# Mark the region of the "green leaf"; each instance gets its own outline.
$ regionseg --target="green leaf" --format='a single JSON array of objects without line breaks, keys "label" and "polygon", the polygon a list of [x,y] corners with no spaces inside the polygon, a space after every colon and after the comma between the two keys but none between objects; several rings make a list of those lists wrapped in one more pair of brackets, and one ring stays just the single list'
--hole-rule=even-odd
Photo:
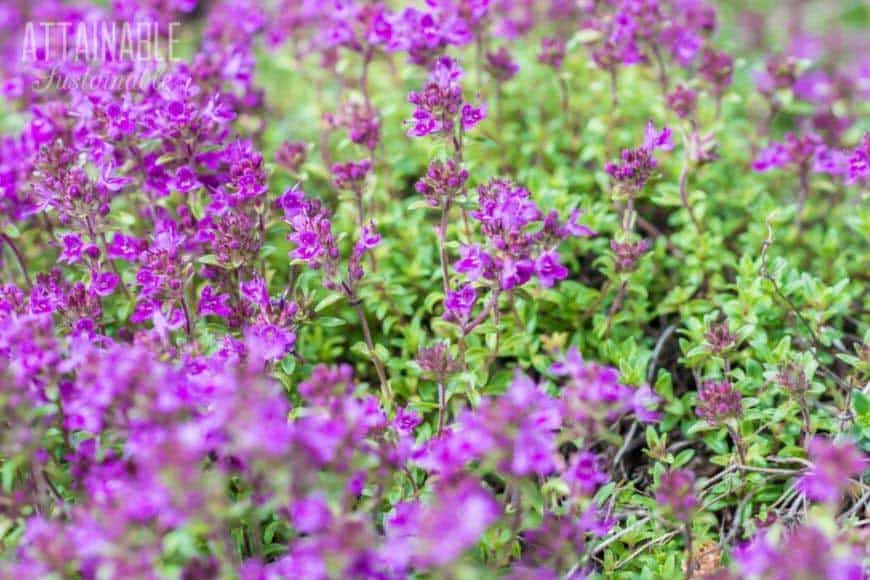
[{"label": "green leaf", "polygon": [[857,414],[862,416],[865,415],[870,414],[870,397],[868,397],[861,391],[857,389],[853,389],[852,394],[852,400],[853,408]]},{"label": "green leaf", "polygon": [[341,318],[333,317],[318,317],[317,320],[317,324],[324,327],[331,328],[343,326],[347,324],[347,321]]},{"label": "green leaf", "polygon": [[341,294],[337,293],[332,293],[326,297],[321,300],[315,307],[314,312],[320,312],[325,309],[342,300],[345,297]]},{"label": "green leaf", "polygon": [[685,449],[680,452],[676,456],[673,463],[674,467],[681,467],[687,464],[695,454],[695,449]]}]

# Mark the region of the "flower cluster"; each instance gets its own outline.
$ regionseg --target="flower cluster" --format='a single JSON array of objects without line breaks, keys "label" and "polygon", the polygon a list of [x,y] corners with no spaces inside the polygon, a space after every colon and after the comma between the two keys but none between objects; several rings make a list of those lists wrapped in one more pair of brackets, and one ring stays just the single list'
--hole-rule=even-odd
[{"label": "flower cluster", "polygon": [[849,484],[850,478],[860,474],[868,468],[868,458],[853,443],[848,441],[837,443],[823,437],[815,437],[809,441],[808,449],[812,465],[797,483],[797,487],[810,499],[816,501],[834,502],[838,501]]},{"label": "flower cluster", "polygon": [[502,179],[494,179],[478,188],[478,201],[479,209],[470,213],[471,217],[480,223],[482,232],[486,240],[484,245],[471,244],[463,246],[460,251],[461,258],[454,264],[454,269],[473,282],[481,279],[495,281],[502,290],[509,290],[527,283],[533,276],[537,276],[542,286],[549,287],[568,276],[568,270],[561,265],[557,249],[560,241],[569,237],[582,237],[595,235],[593,231],[579,223],[580,211],[574,210],[567,221],[561,223],[555,210],[544,214],[531,198],[531,193],[523,187]]},{"label": "flower cluster", "polygon": [[734,556],[740,576],[732,577],[755,577],[781,580],[804,577],[821,578],[861,578],[865,575],[862,569],[860,545],[850,545],[847,538],[833,538],[817,528],[806,524],[787,531],[778,526],[762,530],[750,541],[735,550]]},{"label": "flower cluster", "polygon": [[658,149],[669,151],[674,147],[671,138],[671,131],[666,127],[658,132],[651,119],[647,125],[643,144],[637,148],[622,150],[620,163],[610,162],[605,166],[605,171],[627,192],[632,195],[639,193],[658,165],[654,152]]},{"label": "flower cluster", "polygon": [[[383,2],[362,0],[122,0],[86,2],[5,0],[0,6],[0,298],[0,578],[326,578],[678,576],[681,550],[687,576],[861,578],[868,501],[866,312],[860,310],[862,197],[870,176],[870,138],[860,120],[869,72],[849,34],[815,35],[803,29],[801,2],[779,52],[767,49],[760,10],[722,21],[737,50],[726,54],[715,43],[717,12],[703,0],[440,0]],[[783,201],[764,172],[781,168],[798,178],[797,221],[788,225],[768,213]],[[643,142],[612,157],[639,121],[666,114],[671,128],[648,121]],[[519,89],[544,77],[559,81],[530,100]],[[756,72],[756,96],[734,80],[744,65]],[[724,569],[717,555],[746,539]],[[721,432],[727,430],[740,461],[732,459]]]},{"label": "flower cluster", "polygon": [[436,60],[431,69],[428,80],[420,92],[411,92],[407,100],[416,107],[409,122],[411,126],[407,135],[414,137],[422,137],[432,134],[444,134],[453,138],[457,127],[461,127],[461,131],[466,131],[474,127],[486,117],[486,109],[484,105],[474,106],[464,100],[461,82],[464,72],[455,59],[445,56]]},{"label": "flower cluster", "polygon": [[682,469],[667,471],[660,476],[655,498],[657,503],[676,519],[685,522],[689,520],[693,511],[698,505],[695,489],[695,477],[692,471]]},{"label": "flower cluster", "polygon": [[726,420],[740,417],[742,410],[742,395],[727,379],[722,381],[707,381],[700,387],[698,395],[699,400],[696,409],[697,415],[712,424],[719,424]]},{"label": "flower cluster", "polygon": [[435,160],[430,164],[424,177],[417,181],[415,185],[416,191],[425,197],[432,207],[442,207],[461,192],[468,178],[468,171],[453,159],[442,161]]}]

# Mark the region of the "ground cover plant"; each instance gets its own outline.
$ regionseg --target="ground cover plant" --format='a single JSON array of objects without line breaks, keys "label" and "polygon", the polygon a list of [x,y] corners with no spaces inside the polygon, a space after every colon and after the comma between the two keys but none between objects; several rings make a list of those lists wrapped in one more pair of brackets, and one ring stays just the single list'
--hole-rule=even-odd
[{"label": "ground cover plant", "polygon": [[870,163],[868,8],[862,2],[649,0],[217,0],[1,1],[0,10],[0,410],[0,578],[513,578],[680,578],[859,579],[867,577],[870,511],[870,355],[867,302]]}]

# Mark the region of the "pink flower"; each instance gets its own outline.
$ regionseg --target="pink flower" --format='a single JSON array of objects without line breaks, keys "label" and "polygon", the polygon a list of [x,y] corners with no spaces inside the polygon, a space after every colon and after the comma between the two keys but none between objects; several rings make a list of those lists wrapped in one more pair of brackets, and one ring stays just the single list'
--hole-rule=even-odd
[{"label": "pink flower", "polygon": [[868,467],[868,460],[865,454],[851,441],[845,441],[838,443],[820,436],[816,436],[809,441],[808,448],[809,454],[812,465],[798,481],[796,487],[810,499],[815,501],[830,502],[838,501],[849,484],[850,478],[862,473]]}]

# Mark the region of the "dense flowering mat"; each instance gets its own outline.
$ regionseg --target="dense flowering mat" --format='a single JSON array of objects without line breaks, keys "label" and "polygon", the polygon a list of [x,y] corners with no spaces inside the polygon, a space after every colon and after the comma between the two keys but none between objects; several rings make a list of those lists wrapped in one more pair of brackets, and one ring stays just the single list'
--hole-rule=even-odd
[{"label": "dense flowering mat", "polygon": [[0,578],[34,578],[302,578],[677,578],[864,579],[870,511],[870,357],[867,290],[870,175],[868,9],[861,1],[722,2],[720,6],[700,0],[429,0],[375,3],[362,0],[125,0],[78,2],[1,0],[0,5],[0,274]]}]

